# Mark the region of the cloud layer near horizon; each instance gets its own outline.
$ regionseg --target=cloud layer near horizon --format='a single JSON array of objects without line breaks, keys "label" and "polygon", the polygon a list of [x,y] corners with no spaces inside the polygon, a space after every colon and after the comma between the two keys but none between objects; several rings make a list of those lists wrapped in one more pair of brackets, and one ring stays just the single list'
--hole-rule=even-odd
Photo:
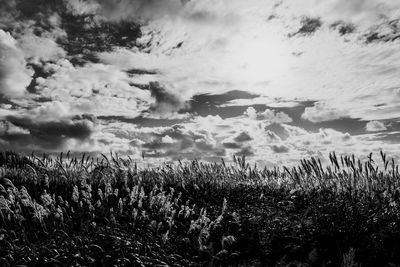
[{"label": "cloud layer near horizon", "polygon": [[390,0],[357,1],[332,0],[326,1],[306,0],[301,3],[291,0],[273,2],[257,0],[241,1],[123,0],[65,0],[59,3],[37,0],[33,6],[21,0],[1,1],[0,16],[0,148],[28,151],[56,152],[62,150],[98,153],[111,150],[140,157],[142,151],[155,162],[181,158],[198,158],[211,161],[236,155],[245,155],[262,164],[289,163],[303,157],[325,155],[329,152],[368,154],[368,150],[386,149],[394,152],[398,145],[390,134],[399,130],[399,92],[400,52],[397,39],[400,35],[400,4]]}]

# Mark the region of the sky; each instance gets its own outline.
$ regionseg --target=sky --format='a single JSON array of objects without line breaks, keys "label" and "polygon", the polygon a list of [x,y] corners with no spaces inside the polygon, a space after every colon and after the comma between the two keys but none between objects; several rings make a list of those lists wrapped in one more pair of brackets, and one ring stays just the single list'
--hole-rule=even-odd
[{"label": "sky", "polygon": [[332,150],[340,154],[354,154],[362,158],[382,150],[399,160],[400,146],[400,2],[396,0],[278,0],[42,0],[0,0],[0,150],[55,154],[68,151],[76,155],[84,153],[94,156],[111,152],[142,161],[142,156],[150,164],[196,159],[211,162],[232,160],[233,156],[245,156],[250,161],[262,166],[293,165],[303,158],[321,157],[324,161]]}]

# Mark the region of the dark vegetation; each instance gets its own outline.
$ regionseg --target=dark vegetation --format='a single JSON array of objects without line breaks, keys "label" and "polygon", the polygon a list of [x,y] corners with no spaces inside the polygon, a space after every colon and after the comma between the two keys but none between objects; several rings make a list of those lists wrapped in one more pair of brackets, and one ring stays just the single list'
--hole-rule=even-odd
[{"label": "dark vegetation", "polygon": [[0,266],[28,265],[35,266],[394,266],[400,265],[400,221],[399,217],[400,175],[394,161],[387,159],[383,153],[374,160],[372,156],[365,163],[348,156],[339,158],[334,154],[330,154],[331,166],[323,167],[318,159],[303,160],[296,168],[258,169],[246,163],[244,158],[234,158],[234,164],[207,164],[196,161],[140,170],[132,160],[112,155],[108,158],[92,159],[84,156],[79,159],[60,154],[56,160],[47,157],[23,156],[4,151],[0,156]]}]

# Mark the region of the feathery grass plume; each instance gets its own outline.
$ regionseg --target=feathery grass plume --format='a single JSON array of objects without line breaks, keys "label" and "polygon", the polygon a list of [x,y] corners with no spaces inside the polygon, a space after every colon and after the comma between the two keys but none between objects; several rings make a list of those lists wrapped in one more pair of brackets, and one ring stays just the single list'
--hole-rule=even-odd
[{"label": "feathery grass plume", "polygon": [[344,254],[342,258],[341,267],[359,267],[360,265],[355,262],[355,249],[351,247],[348,252]]},{"label": "feathery grass plume", "polygon": [[79,201],[79,192],[78,187],[76,184],[73,188],[72,196],[71,198],[73,202],[78,203]]}]

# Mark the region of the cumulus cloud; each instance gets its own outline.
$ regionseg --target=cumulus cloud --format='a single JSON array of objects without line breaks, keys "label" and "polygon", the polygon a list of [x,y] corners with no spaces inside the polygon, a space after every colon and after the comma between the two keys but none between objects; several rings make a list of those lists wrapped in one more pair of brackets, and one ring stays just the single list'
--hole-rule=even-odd
[{"label": "cumulus cloud", "polygon": [[244,113],[244,115],[251,119],[256,120],[263,120],[269,123],[289,123],[293,121],[291,117],[285,113],[283,112],[277,112],[273,110],[269,109],[264,109],[266,110],[262,112],[258,112],[252,107],[248,107]]},{"label": "cumulus cloud", "polygon": [[24,95],[26,87],[28,86],[31,80],[32,70],[27,69],[25,60],[22,51],[18,48],[16,40],[8,33],[0,29],[0,95],[7,97],[20,97]]},{"label": "cumulus cloud", "polygon": [[255,119],[253,120],[257,119],[257,111],[252,107],[248,107],[244,113],[244,115],[251,119]]},{"label": "cumulus cloud", "polygon": [[66,56],[66,53],[63,48],[58,45],[52,38],[43,36],[38,36],[32,33],[32,31],[28,31],[19,38],[19,46],[24,54],[25,58],[30,58],[34,61],[51,61],[49,60],[55,61]]},{"label": "cumulus cloud", "polygon": [[306,120],[308,120],[315,123],[320,122],[336,120],[341,118],[346,117],[346,111],[342,110],[338,110],[335,108],[329,107],[329,104],[324,102],[317,102],[311,107],[306,107],[304,112],[301,117]]},{"label": "cumulus cloud", "polygon": [[130,85],[132,79],[124,72],[112,66],[101,64],[88,64],[82,67],[74,67],[68,60],[60,60],[55,64],[46,64],[45,68],[52,68],[54,73],[51,77],[37,81],[36,91],[43,97],[57,102],[60,109],[59,113],[66,109],[70,116],[85,113],[93,114],[96,116],[113,116],[117,114],[122,114],[128,117],[134,117],[138,116],[145,110],[149,109],[151,104],[154,102],[149,91],[139,89]]},{"label": "cumulus cloud", "polygon": [[259,114],[262,119],[268,122],[273,123],[288,123],[292,122],[292,118],[288,117],[290,116],[283,112],[276,112],[270,109],[266,109],[265,111]]},{"label": "cumulus cloud", "polygon": [[225,151],[224,147],[218,144],[209,131],[203,130],[193,129],[187,125],[183,124],[173,126],[161,129],[153,129],[153,132],[148,133],[147,136],[150,136],[152,139],[141,145],[141,147],[145,153],[146,156],[152,158],[164,158],[177,159],[184,158],[195,159],[193,158],[202,159],[209,159],[217,157],[225,156]]},{"label": "cumulus cloud", "polygon": [[366,124],[366,131],[370,132],[374,132],[383,131],[387,130],[387,128],[383,122],[377,121],[371,121]]},{"label": "cumulus cloud", "polygon": [[161,141],[164,143],[173,143],[174,141],[174,139],[167,135],[163,137],[162,137]]},{"label": "cumulus cloud", "polygon": [[[317,157],[328,155],[332,150],[341,153],[352,153],[362,156],[368,154],[369,149],[377,152],[380,148],[393,150],[393,148],[378,140],[376,136],[370,135],[353,136],[349,134],[331,129],[320,129],[316,132],[306,131],[300,127],[283,124],[269,124],[253,120],[244,120],[240,117],[223,119],[217,116],[195,117],[189,122],[180,123],[170,127],[142,127],[132,124],[118,122],[100,123],[96,131],[91,134],[90,141],[85,142],[80,146],[92,150],[108,152],[111,147],[115,151],[120,151],[126,153],[133,153],[134,157],[139,157],[143,151],[148,161],[154,163],[169,160],[185,159],[218,160],[222,157],[228,162],[232,159],[232,155],[245,156],[251,161],[255,161],[259,166],[279,164],[296,164],[300,158]],[[250,131],[253,139],[243,142],[238,142],[233,139],[246,131]],[[92,144],[92,148],[87,144]]]}]

